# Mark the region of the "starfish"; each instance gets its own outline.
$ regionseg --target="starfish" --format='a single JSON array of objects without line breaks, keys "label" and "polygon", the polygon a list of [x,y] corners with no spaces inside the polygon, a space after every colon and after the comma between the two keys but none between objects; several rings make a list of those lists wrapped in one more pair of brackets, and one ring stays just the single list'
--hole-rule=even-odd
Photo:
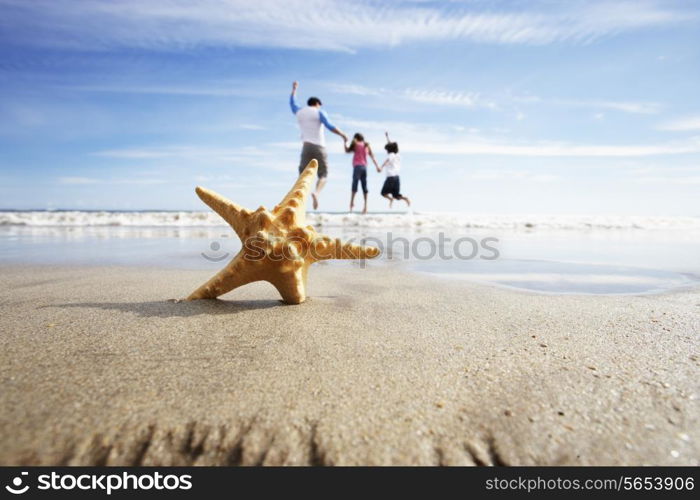
[{"label": "starfish", "polygon": [[308,268],[316,261],[331,259],[361,259],[377,257],[381,251],[377,248],[352,244],[317,233],[312,225],[305,226],[306,200],[315,179],[318,167],[317,160],[311,160],[287,195],[271,212],[262,206],[254,211],[247,210],[213,191],[200,187],[195,188],[199,197],[231,226],[243,243],[242,248],[226,267],[192,293],[186,300],[212,299],[248,283],[264,280],[276,287],[285,303],[301,304],[306,298]]}]

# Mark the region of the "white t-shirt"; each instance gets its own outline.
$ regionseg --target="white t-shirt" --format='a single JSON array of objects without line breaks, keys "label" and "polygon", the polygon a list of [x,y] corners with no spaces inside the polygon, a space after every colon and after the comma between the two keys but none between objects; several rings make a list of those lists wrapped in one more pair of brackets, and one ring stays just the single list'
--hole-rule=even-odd
[{"label": "white t-shirt", "polygon": [[295,94],[291,93],[289,102],[291,110],[296,116],[301,133],[301,137],[302,141],[311,143],[322,147],[325,146],[325,139],[323,127],[327,128],[333,132],[337,129],[329,120],[324,110],[313,106],[301,107],[296,103]]},{"label": "white t-shirt", "polygon": [[320,110],[314,107],[307,106],[300,109],[296,112],[296,116],[301,134],[301,138],[303,142],[307,142],[321,146],[325,146],[325,140],[323,118],[325,118]]},{"label": "white t-shirt", "polygon": [[384,167],[385,171],[387,177],[393,176],[397,176],[399,175],[401,160],[399,154],[389,153],[386,166]]}]

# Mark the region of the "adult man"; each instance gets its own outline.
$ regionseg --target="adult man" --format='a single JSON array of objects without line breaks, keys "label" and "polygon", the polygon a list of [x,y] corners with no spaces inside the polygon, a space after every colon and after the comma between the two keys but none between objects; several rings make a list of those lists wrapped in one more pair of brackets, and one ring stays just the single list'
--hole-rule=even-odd
[{"label": "adult man", "polygon": [[300,174],[311,159],[316,159],[318,163],[318,178],[315,191],[311,193],[314,209],[318,209],[318,197],[326,182],[328,170],[327,165],[327,156],[325,145],[324,127],[342,138],[345,144],[348,136],[330,122],[325,112],[321,108],[321,100],[316,97],[310,97],[307,102],[307,106],[302,108],[298,106],[295,99],[298,86],[298,82],[294,80],[290,97],[290,105],[292,112],[296,115],[303,143],[299,168]]}]

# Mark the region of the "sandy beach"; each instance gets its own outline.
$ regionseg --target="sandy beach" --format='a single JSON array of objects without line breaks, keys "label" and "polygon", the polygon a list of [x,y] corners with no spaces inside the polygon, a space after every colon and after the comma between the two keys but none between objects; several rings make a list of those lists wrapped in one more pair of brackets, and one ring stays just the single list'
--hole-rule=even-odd
[{"label": "sandy beach", "polygon": [[1,390],[0,395],[0,464],[55,465],[232,465],[236,464],[355,465],[393,464],[506,465],[698,465],[700,461],[700,362],[700,291],[688,290],[658,295],[624,296],[544,295],[439,279],[376,264],[367,267],[316,265],[310,276],[310,300],[299,306],[283,305],[271,284],[256,283],[234,291],[221,300],[180,303],[168,300],[184,297],[212,273],[205,270],[21,266],[3,266],[0,272]]}]

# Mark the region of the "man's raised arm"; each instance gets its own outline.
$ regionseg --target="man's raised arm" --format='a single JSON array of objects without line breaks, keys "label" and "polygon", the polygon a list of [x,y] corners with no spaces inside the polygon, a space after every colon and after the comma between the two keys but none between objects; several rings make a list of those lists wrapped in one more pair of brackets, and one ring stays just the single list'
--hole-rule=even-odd
[{"label": "man's raised arm", "polygon": [[297,104],[295,100],[295,97],[296,91],[298,87],[298,82],[294,80],[292,87],[292,91],[291,93],[289,102],[291,110],[295,115],[300,108]]}]

